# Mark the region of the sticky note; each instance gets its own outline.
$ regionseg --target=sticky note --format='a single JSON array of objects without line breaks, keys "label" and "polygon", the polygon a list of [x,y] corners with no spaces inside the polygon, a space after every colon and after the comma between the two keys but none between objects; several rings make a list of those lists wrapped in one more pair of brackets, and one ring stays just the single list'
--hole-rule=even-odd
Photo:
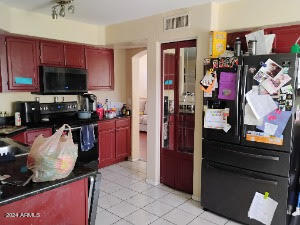
[{"label": "sticky note", "polygon": [[15,77],[15,83],[18,84],[32,85],[33,82],[32,81],[33,79],[32,78],[22,77]]}]

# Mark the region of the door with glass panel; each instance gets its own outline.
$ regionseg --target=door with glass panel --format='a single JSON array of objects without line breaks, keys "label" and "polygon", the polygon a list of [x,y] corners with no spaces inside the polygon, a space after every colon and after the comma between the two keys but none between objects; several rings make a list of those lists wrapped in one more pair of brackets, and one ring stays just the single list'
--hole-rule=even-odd
[{"label": "door with glass panel", "polygon": [[194,139],[194,127],[195,121],[194,117],[195,103],[196,62],[196,40],[186,41],[162,44],[161,49],[161,61],[162,59],[161,78],[162,83],[161,90],[162,103],[161,120],[161,182],[174,188],[191,193],[193,184],[193,161]]}]

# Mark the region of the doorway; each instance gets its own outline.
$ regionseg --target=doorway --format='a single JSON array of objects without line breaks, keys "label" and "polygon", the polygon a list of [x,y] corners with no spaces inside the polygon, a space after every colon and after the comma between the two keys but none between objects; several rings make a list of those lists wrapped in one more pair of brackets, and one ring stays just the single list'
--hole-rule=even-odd
[{"label": "doorway", "polygon": [[139,58],[139,87],[138,85],[139,93],[139,102],[140,116],[139,120],[140,144],[140,160],[145,161],[147,161],[147,134],[148,114],[148,110],[147,91],[147,54],[144,55]]},{"label": "doorway", "polygon": [[132,101],[133,105],[137,105],[136,110],[139,113],[135,113],[138,117],[138,119],[134,121],[134,126],[138,128],[138,152],[137,157],[138,160],[147,161],[147,138],[148,116],[148,111],[147,88],[147,49],[138,53],[132,57]]},{"label": "doorway", "polygon": [[195,94],[196,72],[196,39],[190,41],[186,41],[167,43],[161,45],[161,72],[162,76],[161,97],[162,95],[161,104],[162,109],[161,114],[161,175],[160,179],[162,183],[179,190],[189,193],[193,193],[193,159],[194,145],[195,107]]}]

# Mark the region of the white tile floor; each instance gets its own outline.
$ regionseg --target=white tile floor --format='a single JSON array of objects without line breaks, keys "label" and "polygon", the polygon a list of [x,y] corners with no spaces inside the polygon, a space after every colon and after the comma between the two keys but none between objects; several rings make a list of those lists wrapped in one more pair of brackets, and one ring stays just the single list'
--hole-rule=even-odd
[{"label": "white tile floor", "polygon": [[149,224],[154,225],[184,225],[188,224],[193,225],[239,225],[239,224],[209,212],[204,212],[200,206],[200,203],[191,199],[191,195],[174,190],[164,185],[153,186],[145,183],[146,173],[146,163],[142,161],[132,162],[126,161],[100,170],[102,174],[101,189],[98,207],[98,211],[96,221],[96,225],[145,225]]}]

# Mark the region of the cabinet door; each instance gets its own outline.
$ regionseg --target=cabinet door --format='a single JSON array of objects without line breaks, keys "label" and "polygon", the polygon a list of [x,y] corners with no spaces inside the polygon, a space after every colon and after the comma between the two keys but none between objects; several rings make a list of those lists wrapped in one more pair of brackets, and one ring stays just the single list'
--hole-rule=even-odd
[{"label": "cabinet door", "polygon": [[130,129],[131,128],[127,127],[116,128],[116,159],[120,159],[128,157],[129,150],[130,134]]},{"label": "cabinet door", "polygon": [[114,59],[113,50],[107,49],[103,49],[87,48],[85,49],[86,63],[86,67],[88,71],[88,89],[91,90],[113,90],[114,88]]},{"label": "cabinet door", "polygon": [[81,68],[85,68],[84,48],[84,46],[80,45],[78,45],[66,44],[64,45],[65,61],[65,65],[66,67]]},{"label": "cabinet door", "polygon": [[63,43],[53,42],[45,41],[41,41],[40,44],[40,54],[41,64],[56,66],[64,66],[64,50]]},{"label": "cabinet door", "polygon": [[110,121],[108,122],[104,122],[102,125],[100,122],[99,127],[99,168],[100,168],[113,164],[113,163],[115,159],[116,136],[115,125],[115,121]]},{"label": "cabinet door", "polygon": [[37,45],[35,40],[26,39],[22,38],[17,38],[9,37],[6,39],[7,45],[7,50],[8,72],[8,89],[13,90],[34,91],[38,89],[38,83],[37,52]]},{"label": "cabinet door", "polygon": [[0,207],[0,212],[1,216],[0,220],[0,224],[11,225],[54,225],[52,224],[61,225],[65,224],[76,225],[88,225],[87,206],[88,203],[87,188],[88,183],[86,179],[84,179],[68,184],[67,184],[49,191],[44,192],[6,205]]},{"label": "cabinet door", "polygon": [[131,138],[130,119],[128,118],[124,119],[120,119],[116,121],[116,159],[123,159],[129,156],[131,152]]}]

